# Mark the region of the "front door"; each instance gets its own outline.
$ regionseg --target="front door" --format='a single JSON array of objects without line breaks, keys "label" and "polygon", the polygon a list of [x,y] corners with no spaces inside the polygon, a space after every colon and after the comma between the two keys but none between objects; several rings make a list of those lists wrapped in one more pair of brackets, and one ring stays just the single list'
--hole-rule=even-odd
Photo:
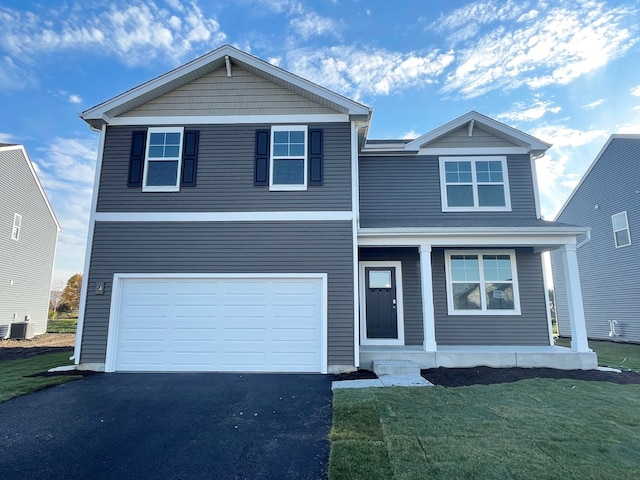
[{"label": "front door", "polygon": [[365,310],[361,339],[363,344],[403,344],[401,305],[399,292],[400,262],[364,262],[361,266],[361,283]]}]

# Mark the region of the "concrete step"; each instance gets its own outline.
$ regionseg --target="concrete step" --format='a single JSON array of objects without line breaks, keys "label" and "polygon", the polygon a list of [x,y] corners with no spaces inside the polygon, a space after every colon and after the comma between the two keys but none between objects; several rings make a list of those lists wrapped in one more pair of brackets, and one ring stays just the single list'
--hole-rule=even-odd
[{"label": "concrete step", "polygon": [[378,376],[385,375],[398,375],[402,376],[411,375],[420,375],[420,370],[419,365],[411,361],[403,360],[373,360],[373,370]]}]

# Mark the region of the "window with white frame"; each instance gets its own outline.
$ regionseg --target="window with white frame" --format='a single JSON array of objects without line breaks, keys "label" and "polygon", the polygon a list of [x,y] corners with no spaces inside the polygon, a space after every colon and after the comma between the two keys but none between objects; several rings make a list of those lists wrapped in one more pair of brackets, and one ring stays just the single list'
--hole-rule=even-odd
[{"label": "window with white frame", "polygon": [[617,214],[612,215],[612,224],[614,237],[616,248],[627,246],[631,244],[630,232],[629,227],[627,214],[626,210]]},{"label": "window with white frame", "polygon": [[271,132],[270,184],[270,190],[305,190],[307,186],[307,126],[272,126]]},{"label": "window with white frame", "polygon": [[441,188],[442,206],[443,211],[507,211],[511,209],[506,156],[492,156],[490,157],[440,157]]},{"label": "window with white frame", "polygon": [[183,127],[153,127],[148,129],[147,136],[147,145],[145,159],[143,185],[143,191],[158,192],[179,191],[182,151]]},{"label": "window with white frame", "polygon": [[445,252],[448,310],[449,314],[456,315],[520,315],[520,309],[515,254],[514,250],[490,250],[482,251],[453,250]]},{"label": "window with white frame", "polygon": [[22,217],[19,213],[14,213],[14,217],[11,236],[12,239],[18,241],[20,236],[21,225],[22,221]]}]

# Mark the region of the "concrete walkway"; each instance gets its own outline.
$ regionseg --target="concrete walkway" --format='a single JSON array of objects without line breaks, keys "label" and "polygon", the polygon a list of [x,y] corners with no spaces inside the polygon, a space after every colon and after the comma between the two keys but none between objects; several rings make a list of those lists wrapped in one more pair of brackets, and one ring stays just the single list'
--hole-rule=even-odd
[{"label": "concrete walkway", "polygon": [[378,379],[348,380],[332,382],[332,390],[350,388],[390,387],[391,386],[416,387],[422,387],[433,386],[433,384],[419,375],[380,375]]}]

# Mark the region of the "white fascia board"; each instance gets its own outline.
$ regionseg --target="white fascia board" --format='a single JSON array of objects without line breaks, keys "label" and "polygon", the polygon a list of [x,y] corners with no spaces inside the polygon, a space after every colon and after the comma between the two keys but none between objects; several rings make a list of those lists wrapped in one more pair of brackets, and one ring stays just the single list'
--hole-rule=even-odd
[{"label": "white fascia board", "polygon": [[542,227],[537,229],[527,228],[520,229],[514,228],[500,228],[488,229],[482,228],[416,229],[360,229],[358,233],[358,246],[414,246],[426,243],[436,246],[525,246],[546,247],[570,244],[575,245],[577,241],[577,236],[584,233],[590,229],[581,227],[571,228],[548,228]]},{"label": "white fascia board", "polygon": [[232,59],[236,59],[266,73],[279,78],[284,81],[346,108],[350,115],[363,115],[368,117],[372,114],[370,108],[293,74],[229,45],[225,45],[169,72],[134,88],[81,113],[80,117],[86,121],[103,119],[102,115],[124,104],[178,79],[212,62],[222,59],[228,56]]},{"label": "white fascia board", "polygon": [[0,151],[10,151],[17,150],[21,152],[24,159],[37,186],[57,229],[57,233],[60,233],[62,230],[61,226],[50,203],[39,179],[36,171],[23,145],[9,145],[7,146],[0,147]]},{"label": "white fascia board", "polygon": [[457,129],[473,120],[478,124],[483,126],[490,131],[493,130],[501,133],[511,138],[517,143],[528,149],[527,152],[532,151],[546,151],[551,145],[521,131],[479,113],[475,111],[471,111],[426,134],[421,136],[404,146],[406,150],[419,150],[421,146],[443,136],[452,131]]},{"label": "white fascia board", "polygon": [[115,117],[108,123],[112,126],[130,126],[179,125],[193,125],[204,124],[211,125],[216,124],[220,125],[237,124],[252,124],[256,123],[265,124],[302,124],[325,122],[329,123],[340,122],[349,122],[349,116],[345,114],[305,114],[301,115],[245,115],[223,116],[170,116],[148,117]]},{"label": "white fascia board", "polygon": [[278,212],[97,212],[94,217],[95,221],[108,222],[250,222],[281,221],[352,221],[355,215],[350,211],[282,211]]}]

